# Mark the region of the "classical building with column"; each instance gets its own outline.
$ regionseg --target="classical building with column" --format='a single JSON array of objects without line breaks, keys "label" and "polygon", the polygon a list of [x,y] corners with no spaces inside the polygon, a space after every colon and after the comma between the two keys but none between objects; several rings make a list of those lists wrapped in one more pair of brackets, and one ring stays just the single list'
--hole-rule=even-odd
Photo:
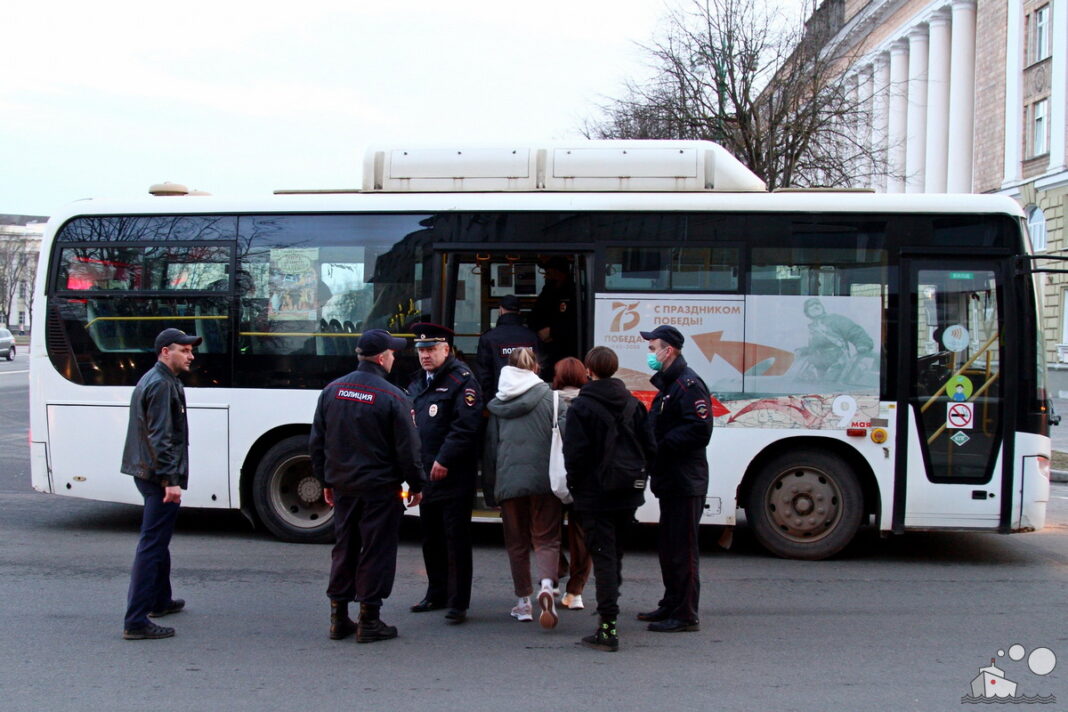
[{"label": "classical building with column", "polygon": [[[1068,254],[1068,124],[1068,0],[825,0],[819,11],[833,10],[841,25],[829,48],[846,59],[845,81],[870,118],[871,127],[860,127],[887,168],[886,175],[865,179],[867,186],[881,192],[959,192],[1002,193],[1018,200],[1026,213],[1035,254]],[[1068,275],[1044,274],[1045,291],[1044,324],[1049,363],[1068,365]],[[1053,383],[1054,389],[1068,390],[1068,369],[1062,383]],[[1051,267],[1068,267],[1068,263],[1044,264]]]}]

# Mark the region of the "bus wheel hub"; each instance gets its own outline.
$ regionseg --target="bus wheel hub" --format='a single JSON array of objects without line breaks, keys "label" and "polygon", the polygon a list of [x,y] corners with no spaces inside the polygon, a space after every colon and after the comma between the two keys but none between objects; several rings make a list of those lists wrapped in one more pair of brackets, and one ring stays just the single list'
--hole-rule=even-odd
[{"label": "bus wheel hub", "polygon": [[313,477],[305,477],[298,483],[297,492],[301,500],[307,503],[313,503],[319,500],[322,495],[322,488],[317,480]]}]

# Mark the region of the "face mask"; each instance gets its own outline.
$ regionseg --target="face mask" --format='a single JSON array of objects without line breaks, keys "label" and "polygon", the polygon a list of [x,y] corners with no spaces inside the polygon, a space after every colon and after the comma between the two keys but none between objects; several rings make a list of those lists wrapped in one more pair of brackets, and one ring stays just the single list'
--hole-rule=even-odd
[{"label": "face mask", "polygon": [[652,352],[647,354],[647,364],[650,369],[654,371],[660,371],[663,365],[661,361],[657,358],[659,351],[657,352]]}]

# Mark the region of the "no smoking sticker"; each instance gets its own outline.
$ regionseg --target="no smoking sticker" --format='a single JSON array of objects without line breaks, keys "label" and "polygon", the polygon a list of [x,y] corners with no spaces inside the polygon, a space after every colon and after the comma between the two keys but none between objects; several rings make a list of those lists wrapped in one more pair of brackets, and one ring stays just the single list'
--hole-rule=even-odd
[{"label": "no smoking sticker", "polygon": [[971,429],[973,426],[974,408],[974,404],[969,402],[953,402],[947,404],[947,410],[946,427],[950,429]]}]

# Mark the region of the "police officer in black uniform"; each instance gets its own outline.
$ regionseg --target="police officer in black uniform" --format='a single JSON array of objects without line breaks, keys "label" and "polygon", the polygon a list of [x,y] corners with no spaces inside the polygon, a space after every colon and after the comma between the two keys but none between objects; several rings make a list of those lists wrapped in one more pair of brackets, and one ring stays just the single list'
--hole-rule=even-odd
[{"label": "police officer in black uniform", "polygon": [[409,387],[420,437],[422,462],[426,481],[420,513],[423,555],[428,578],[427,592],[424,599],[410,608],[415,613],[447,608],[446,621],[452,624],[463,623],[470,603],[472,580],[472,552],[471,517],[476,484],[480,429],[482,425],[482,395],[478,383],[470,369],[452,353],[453,331],[437,324],[417,323],[412,326],[421,367]]},{"label": "police officer in black uniform", "polygon": [[480,374],[479,380],[483,394],[487,401],[495,396],[501,369],[507,364],[509,355],[518,348],[533,348],[536,355],[540,355],[540,340],[535,332],[523,324],[520,301],[516,295],[505,295],[500,302],[500,314],[495,327],[482,334],[479,340],[477,350],[477,362]]},{"label": "police officer in black uniform", "polygon": [[[320,394],[309,441],[314,476],[323,485],[326,504],[333,506],[336,538],[327,593],[331,603],[330,639],[342,639],[355,632],[360,644],[396,638],[397,628],[385,624],[379,617],[380,606],[391,592],[395,576],[400,524],[403,513],[403,482],[408,482],[408,507],[420,504],[423,478],[413,407],[404,391],[385,380],[394,363],[394,352],[407,346],[405,340],[391,336],[386,330],[374,329],[363,333],[357,341],[358,369],[329,384]],[[348,616],[348,602],[360,601],[358,626]]]},{"label": "police officer in black uniform", "polygon": [[658,451],[651,476],[651,489],[659,501],[660,510],[658,551],[665,592],[656,610],[638,614],[637,619],[650,622],[649,630],[656,632],[699,631],[699,562],[698,529],[709,482],[709,471],[706,450],[713,428],[710,394],[704,382],[687,364],[681,353],[684,337],[674,326],[662,325],[650,332],[639,332],[649,343],[648,365],[656,372],[651,381],[658,391],[649,414]]},{"label": "police officer in black uniform", "polygon": [[551,257],[545,266],[545,283],[537,298],[531,317],[531,325],[543,343],[543,360],[540,371],[544,374],[553,374],[556,362],[566,357],[578,355],[576,285],[572,278],[571,264],[564,256]]}]

